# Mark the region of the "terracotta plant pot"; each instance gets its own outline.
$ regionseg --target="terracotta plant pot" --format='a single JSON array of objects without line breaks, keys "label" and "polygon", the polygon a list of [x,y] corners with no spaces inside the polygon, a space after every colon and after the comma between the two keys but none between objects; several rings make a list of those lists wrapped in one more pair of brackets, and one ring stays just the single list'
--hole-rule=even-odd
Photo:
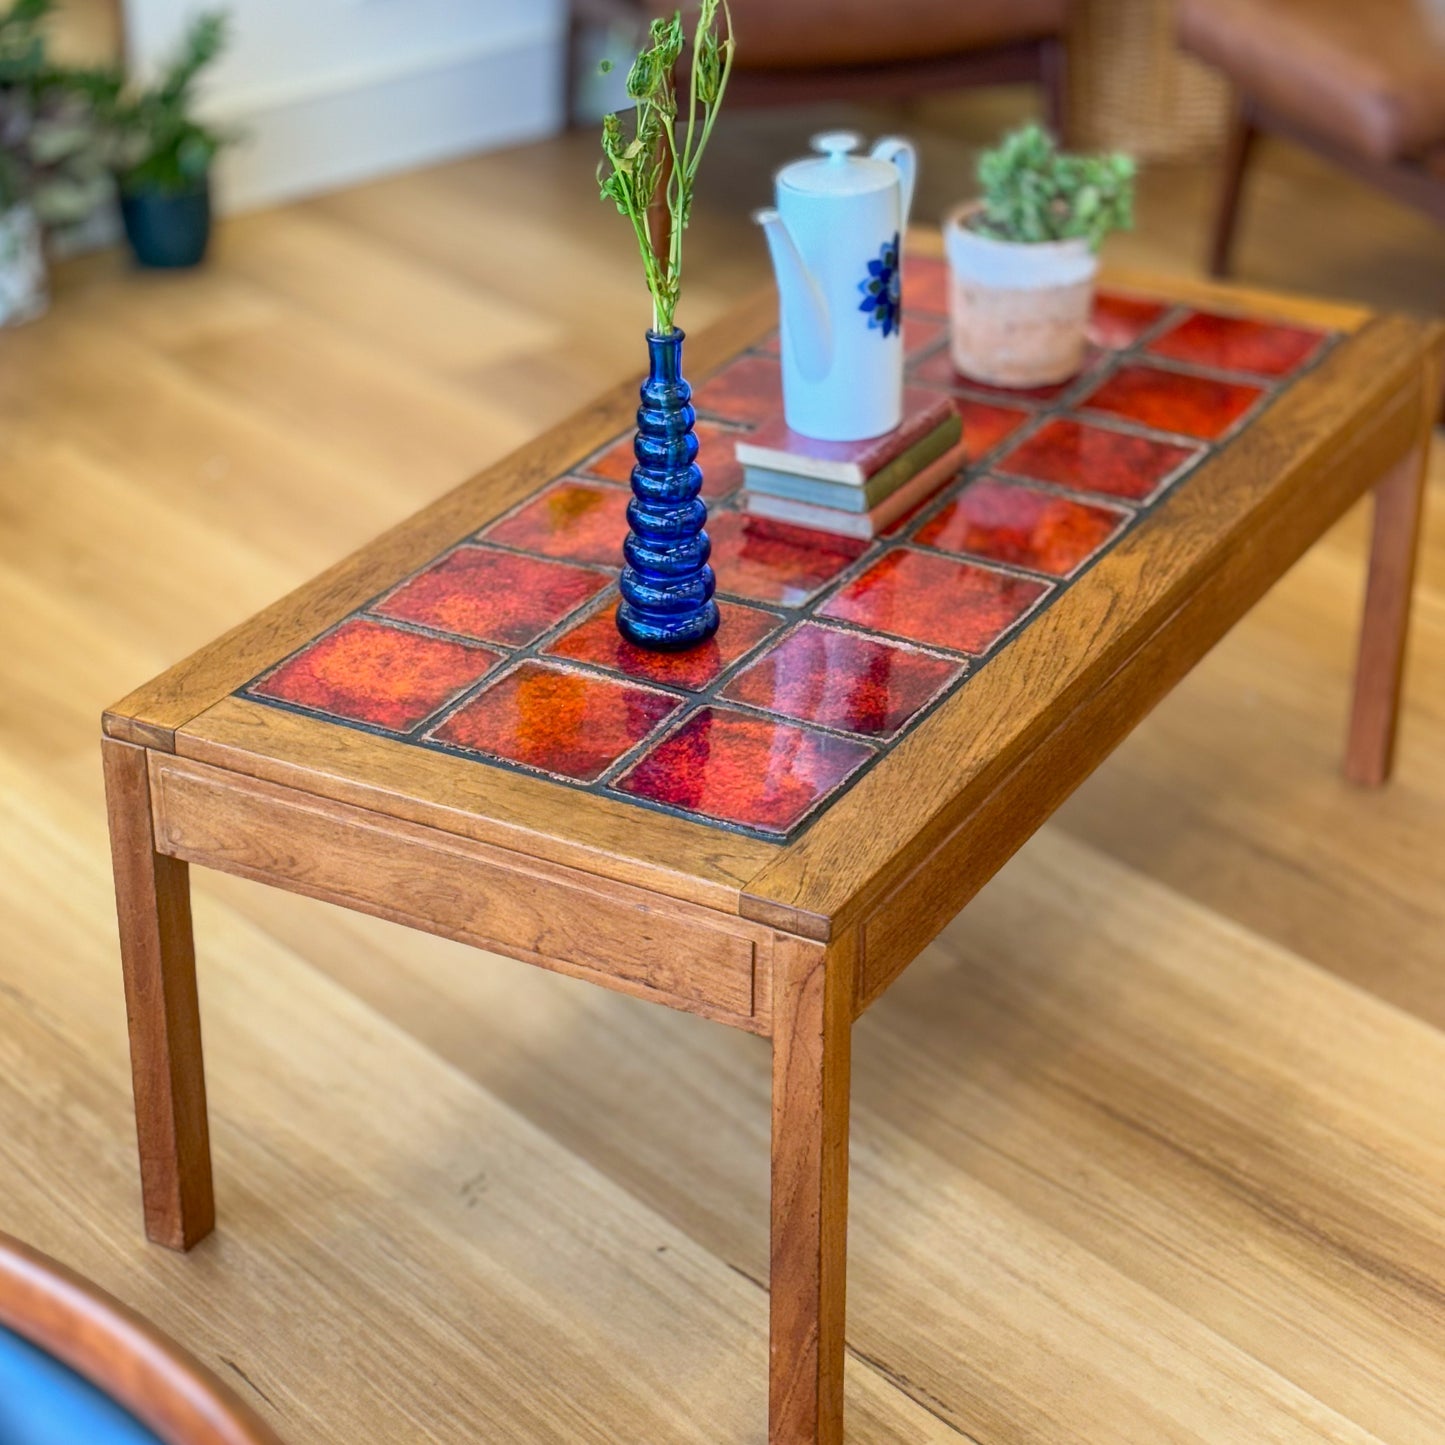
[{"label": "terracotta plant pot", "polygon": [[944,218],[944,238],[950,273],[951,353],[955,369],[966,376],[1002,387],[1027,388],[1060,382],[1076,374],[1082,366],[1098,261],[1084,239],[1036,243],[1003,242],[976,232],[969,223],[980,207],[974,202],[957,208]]},{"label": "terracotta plant pot", "polygon": [[36,318],[46,310],[48,302],[48,288],[42,229],[32,208],[26,204],[19,204],[0,213],[0,326],[17,324]]}]

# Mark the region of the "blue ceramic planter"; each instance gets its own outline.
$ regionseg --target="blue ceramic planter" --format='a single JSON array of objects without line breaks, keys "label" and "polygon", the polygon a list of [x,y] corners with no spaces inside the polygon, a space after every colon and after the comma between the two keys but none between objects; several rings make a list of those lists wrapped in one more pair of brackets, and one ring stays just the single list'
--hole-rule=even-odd
[{"label": "blue ceramic planter", "polygon": [[209,185],[204,180],[192,190],[177,193],[143,190],[121,194],[120,205],[124,229],[136,260],[142,267],[168,269],[194,267],[204,259],[211,232],[211,211]]},{"label": "blue ceramic planter", "polygon": [[624,637],[637,645],[658,651],[678,651],[710,639],[719,626],[714,573],[709,565],[710,543],[705,530],[707,510],[699,495],[703,475],[695,460],[698,448],[691,388],[681,375],[683,332],[677,329],[668,335],[647,332],[651,371],[642,386],[631,481],[633,497],[628,509],[629,533],[624,544],[625,565],[620,583],[622,598],[617,610],[617,626]]}]

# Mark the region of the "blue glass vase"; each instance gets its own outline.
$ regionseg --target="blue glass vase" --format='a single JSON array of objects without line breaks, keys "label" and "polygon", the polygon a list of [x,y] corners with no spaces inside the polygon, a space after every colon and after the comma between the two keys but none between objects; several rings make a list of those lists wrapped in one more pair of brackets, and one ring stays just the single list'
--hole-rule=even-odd
[{"label": "blue glass vase", "polygon": [[651,371],[642,385],[631,482],[633,497],[628,509],[629,533],[624,544],[625,565],[620,581],[621,600],[615,616],[620,633],[635,645],[654,650],[677,652],[709,639],[719,627],[719,611],[713,599],[715,577],[709,564],[710,544],[705,528],[707,509],[699,494],[703,475],[696,462],[698,447],[691,387],[681,374],[683,331],[660,334],[649,329],[647,336]]}]

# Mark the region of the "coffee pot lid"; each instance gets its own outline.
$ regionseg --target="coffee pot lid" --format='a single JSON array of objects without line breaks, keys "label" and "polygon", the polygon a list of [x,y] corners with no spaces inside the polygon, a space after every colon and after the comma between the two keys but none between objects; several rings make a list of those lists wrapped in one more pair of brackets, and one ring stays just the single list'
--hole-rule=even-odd
[{"label": "coffee pot lid", "polygon": [[869,193],[898,184],[899,174],[897,167],[888,161],[852,154],[863,142],[857,132],[835,131],[815,135],[809,143],[821,156],[801,159],[787,165],[777,174],[778,187],[812,195],[842,197]]}]

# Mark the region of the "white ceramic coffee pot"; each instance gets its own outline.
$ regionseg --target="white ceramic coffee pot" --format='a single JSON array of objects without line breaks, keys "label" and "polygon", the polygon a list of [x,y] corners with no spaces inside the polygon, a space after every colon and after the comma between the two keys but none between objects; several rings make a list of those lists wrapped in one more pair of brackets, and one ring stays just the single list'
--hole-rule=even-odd
[{"label": "white ceramic coffee pot", "polygon": [[783,399],[786,424],[801,435],[823,440],[852,441],[880,435],[897,427],[902,419],[903,351],[901,336],[901,239],[906,229],[916,173],[916,155],[910,142],[893,136],[879,140],[868,155],[852,154],[861,142],[855,133],[839,132],[815,136],[811,145],[822,154],[788,164],[776,176],[776,207],[754,213],[769,242],[779,291]]}]

